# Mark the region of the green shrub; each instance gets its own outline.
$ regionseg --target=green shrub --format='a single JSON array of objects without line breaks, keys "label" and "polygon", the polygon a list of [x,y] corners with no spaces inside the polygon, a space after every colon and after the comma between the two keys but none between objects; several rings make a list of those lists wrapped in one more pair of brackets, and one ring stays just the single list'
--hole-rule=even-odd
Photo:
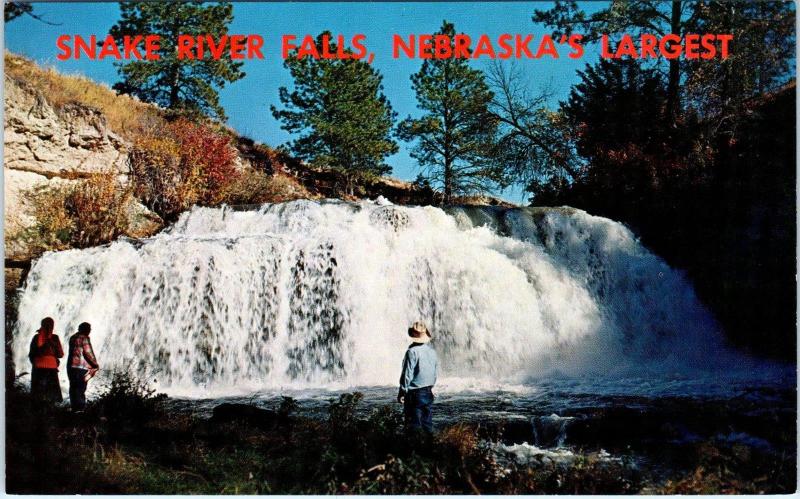
[{"label": "green shrub", "polygon": [[167,397],[163,394],[156,394],[154,389],[145,381],[137,377],[124,369],[116,369],[111,372],[111,379],[105,389],[89,406],[89,412],[94,415],[107,420],[110,433],[117,436],[130,431],[138,431],[148,423],[164,415],[164,402]]},{"label": "green shrub", "polygon": [[280,404],[277,411],[279,417],[283,420],[288,420],[295,411],[296,411],[299,406],[297,402],[294,398],[287,396],[282,396]]},{"label": "green shrub", "polygon": [[371,434],[373,441],[371,447],[378,448],[394,448],[402,437],[403,431],[403,417],[399,410],[390,405],[383,405],[373,410],[368,420],[368,425],[371,430]]},{"label": "green shrub", "polygon": [[329,419],[329,424],[333,433],[338,433],[344,430],[349,430],[357,423],[356,410],[364,396],[361,392],[341,394],[338,400],[331,400],[328,407]]},{"label": "green shrub", "polygon": [[388,456],[386,461],[361,472],[359,478],[350,486],[342,484],[335,490],[328,490],[331,493],[370,494],[451,494],[455,492],[447,487],[444,474],[428,459],[413,454],[406,458]]}]

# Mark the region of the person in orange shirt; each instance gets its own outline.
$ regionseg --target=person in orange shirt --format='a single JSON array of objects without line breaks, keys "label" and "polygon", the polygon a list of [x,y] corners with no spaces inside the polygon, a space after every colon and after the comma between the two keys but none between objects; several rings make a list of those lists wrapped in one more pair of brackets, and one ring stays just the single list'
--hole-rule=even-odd
[{"label": "person in orange shirt", "polygon": [[64,356],[62,345],[58,336],[54,334],[54,320],[48,316],[41,321],[41,326],[34,336],[30,345],[29,358],[32,364],[31,387],[31,395],[52,402],[59,402],[63,401],[58,375],[59,359]]}]

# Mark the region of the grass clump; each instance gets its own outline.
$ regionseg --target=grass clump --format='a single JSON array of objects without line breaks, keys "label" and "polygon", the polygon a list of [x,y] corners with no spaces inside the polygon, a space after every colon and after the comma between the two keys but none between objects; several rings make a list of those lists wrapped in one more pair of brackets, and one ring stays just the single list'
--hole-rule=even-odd
[{"label": "grass clump", "polygon": [[26,244],[34,256],[49,250],[60,250],[70,248],[82,248],[104,244],[127,232],[129,227],[127,208],[132,200],[130,187],[120,181],[113,172],[95,174],[84,179],[36,187],[24,193],[31,214],[35,220],[33,224],[19,229],[8,237],[13,241],[18,240]]},{"label": "grass clump", "polygon": [[754,452],[750,447],[740,444],[724,446],[712,441],[704,441],[694,448],[696,466],[687,473],[667,481],[660,492],[668,494],[779,494],[795,490],[796,484],[794,472],[796,463],[792,456],[777,456]]},{"label": "grass clump", "polygon": [[74,103],[98,109],[102,112],[112,130],[129,140],[133,140],[142,133],[144,128],[153,122],[161,122],[165,119],[163,111],[155,106],[125,95],[118,95],[109,87],[79,75],[64,75],[52,68],[43,68],[25,57],[6,52],[4,60],[6,76],[32,87],[44,95],[57,112]]},{"label": "grass clump", "polygon": [[261,171],[248,169],[243,171],[229,182],[221,194],[222,201],[229,205],[251,205],[267,203],[274,203],[308,198],[312,195],[295,179],[283,174],[275,174],[271,175]]}]

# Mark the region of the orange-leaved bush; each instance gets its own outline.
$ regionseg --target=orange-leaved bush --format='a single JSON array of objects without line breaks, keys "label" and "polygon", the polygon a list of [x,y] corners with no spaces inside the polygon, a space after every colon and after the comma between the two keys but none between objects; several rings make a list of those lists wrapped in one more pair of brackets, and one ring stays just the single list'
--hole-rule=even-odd
[{"label": "orange-leaved bush", "polygon": [[128,209],[131,199],[129,187],[112,172],[101,172],[80,180],[54,185],[42,185],[23,191],[28,207],[28,213],[35,223],[8,234],[9,239],[23,244],[27,249],[31,258],[36,257],[45,251],[90,247],[109,242],[126,233],[129,228]]}]

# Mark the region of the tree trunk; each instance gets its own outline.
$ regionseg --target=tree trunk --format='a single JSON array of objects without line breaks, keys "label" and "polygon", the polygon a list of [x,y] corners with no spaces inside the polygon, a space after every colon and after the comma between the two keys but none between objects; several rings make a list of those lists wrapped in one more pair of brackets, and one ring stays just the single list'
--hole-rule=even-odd
[{"label": "tree trunk", "polygon": [[170,99],[169,106],[170,109],[175,109],[178,107],[179,95],[179,69],[177,63],[174,67],[171,77]]},{"label": "tree trunk", "polygon": [[443,200],[444,204],[448,204],[451,202],[453,189],[453,178],[452,167],[449,160],[446,160],[444,170],[444,198]]},{"label": "tree trunk", "polygon": [[[669,60],[669,69],[667,93],[667,116],[670,123],[674,124],[679,116],[680,110],[680,58]],[[671,34],[682,35],[681,22],[681,0],[672,0],[671,27]]]}]

